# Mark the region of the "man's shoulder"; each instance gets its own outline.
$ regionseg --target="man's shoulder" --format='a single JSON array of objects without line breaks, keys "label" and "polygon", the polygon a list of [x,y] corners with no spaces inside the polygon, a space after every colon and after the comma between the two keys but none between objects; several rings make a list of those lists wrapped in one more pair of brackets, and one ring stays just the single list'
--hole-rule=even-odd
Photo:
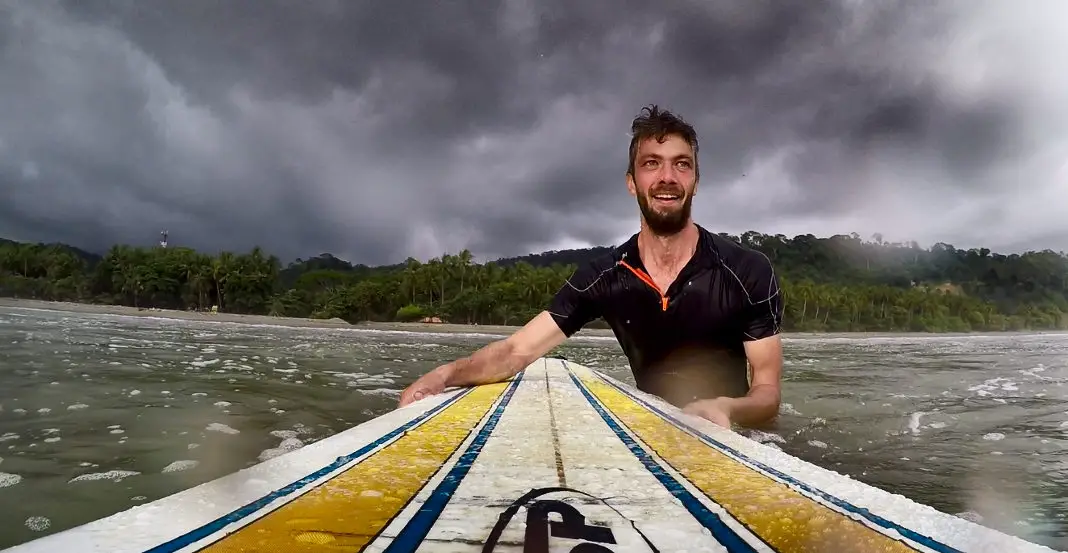
[{"label": "man's shoulder", "polygon": [[620,261],[625,259],[628,253],[632,249],[635,238],[632,237],[621,244],[595,254],[581,262],[576,264],[576,269],[572,277],[572,284],[579,285],[588,285],[605,275],[609,271],[616,267]]},{"label": "man's shoulder", "polygon": [[626,250],[626,244],[593,254],[585,260],[576,264],[574,272],[564,283],[554,297],[548,311],[564,334],[569,337],[590,321],[602,315],[602,308],[606,301],[618,287],[614,285],[613,271]]},{"label": "man's shoulder", "polygon": [[634,255],[632,251],[636,252],[636,234],[618,245],[609,248],[591,256],[581,263],[578,264],[579,269],[590,269],[599,271],[612,268],[630,255]]},{"label": "man's shoulder", "polygon": [[706,235],[711,253],[722,266],[735,276],[741,285],[751,292],[761,293],[766,290],[756,290],[757,287],[767,287],[775,277],[774,266],[769,257],[759,250],[745,245],[732,239],[712,232],[702,228],[702,232]]}]

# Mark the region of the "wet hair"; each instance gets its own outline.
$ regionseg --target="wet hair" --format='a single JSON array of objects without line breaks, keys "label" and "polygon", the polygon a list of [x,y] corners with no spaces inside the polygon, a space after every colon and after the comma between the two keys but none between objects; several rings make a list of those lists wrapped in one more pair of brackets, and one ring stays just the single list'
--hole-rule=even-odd
[{"label": "wet hair", "polygon": [[632,121],[631,130],[632,137],[629,149],[629,161],[627,175],[633,175],[635,159],[641,142],[649,138],[654,138],[662,144],[668,135],[677,135],[684,139],[693,149],[695,177],[699,177],[699,171],[697,159],[698,148],[698,139],[695,129],[678,116],[666,110],[661,110],[658,105],[653,104],[642,108],[641,113]]}]

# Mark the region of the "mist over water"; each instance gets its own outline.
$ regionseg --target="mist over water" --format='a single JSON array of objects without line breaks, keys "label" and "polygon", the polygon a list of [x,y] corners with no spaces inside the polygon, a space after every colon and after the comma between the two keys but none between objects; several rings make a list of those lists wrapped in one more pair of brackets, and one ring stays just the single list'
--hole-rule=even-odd
[{"label": "mist over water", "polygon": [[[224,475],[336,433],[393,409],[401,390],[416,377],[495,338],[491,335],[275,327],[0,308],[0,548],[90,521]],[[748,434],[809,461],[932,506],[1056,548],[1068,549],[1068,463],[1064,461],[1068,432],[1068,335],[1007,335],[791,336],[787,338],[783,413],[774,430]],[[624,357],[613,339],[574,338],[559,351],[572,360],[633,383]]]}]

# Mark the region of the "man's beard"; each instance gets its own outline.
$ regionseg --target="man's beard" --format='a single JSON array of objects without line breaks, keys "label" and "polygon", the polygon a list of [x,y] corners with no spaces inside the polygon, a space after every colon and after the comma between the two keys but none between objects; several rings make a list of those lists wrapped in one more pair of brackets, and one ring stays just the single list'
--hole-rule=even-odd
[{"label": "man's beard", "polygon": [[[692,195],[685,196],[681,206],[675,210],[664,213],[658,212],[649,205],[649,198],[655,194],[663,192],[663,190],[652,191],[651,189],[647,195],[637,194],[639,207],[648,227],[656,235],[669,235],[677,233],[684,229],[689,220],[691,212]],[[678,194],[683,195],[685,191],[679,190]]]}]

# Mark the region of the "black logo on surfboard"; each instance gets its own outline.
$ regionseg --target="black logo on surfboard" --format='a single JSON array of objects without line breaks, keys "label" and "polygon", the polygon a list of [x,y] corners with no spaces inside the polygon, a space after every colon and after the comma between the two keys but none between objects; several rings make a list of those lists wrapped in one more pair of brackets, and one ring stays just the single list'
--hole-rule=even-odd
[{"label": "black logo on surfboard", "polygon": [[[657,549],[635,524],[602,499],[582,491],[567,487],[549,487],[533,489],[519,498],[500,514],[497,524],[493,527],[484,544],[483,553],[492,553],[505,530],[520,508],[527,507],[526,526],[523,538],[523,553],[549,553],[551,544],[559,540],[575,544],[569,551],[573,553],[615,553],[613,546],[620,542],[620,533],[632,534],[626,537],[629,542],[637,535],[651,553],[659,553]],[[561,499],[537,499],[542,496],[555,493],[593,499],[610,509],[616,516],[613,524],[590,524],[578,507]]]},{"label": "black logo on surfboard", "polygon": [[[549,551],[549,536],[584,541],[571,550],[574,552],[597,553],[611,553],[611,550],[598,544],[615,544],[616,540],[611,528],[587,525],[584,517],[576,507],[562,501],[545,499],[536,501],[528,507],[527,522],[524,540],[524,553],[540,553]],[[561,520],[549,520],[549,513],[561,514]]]}]

